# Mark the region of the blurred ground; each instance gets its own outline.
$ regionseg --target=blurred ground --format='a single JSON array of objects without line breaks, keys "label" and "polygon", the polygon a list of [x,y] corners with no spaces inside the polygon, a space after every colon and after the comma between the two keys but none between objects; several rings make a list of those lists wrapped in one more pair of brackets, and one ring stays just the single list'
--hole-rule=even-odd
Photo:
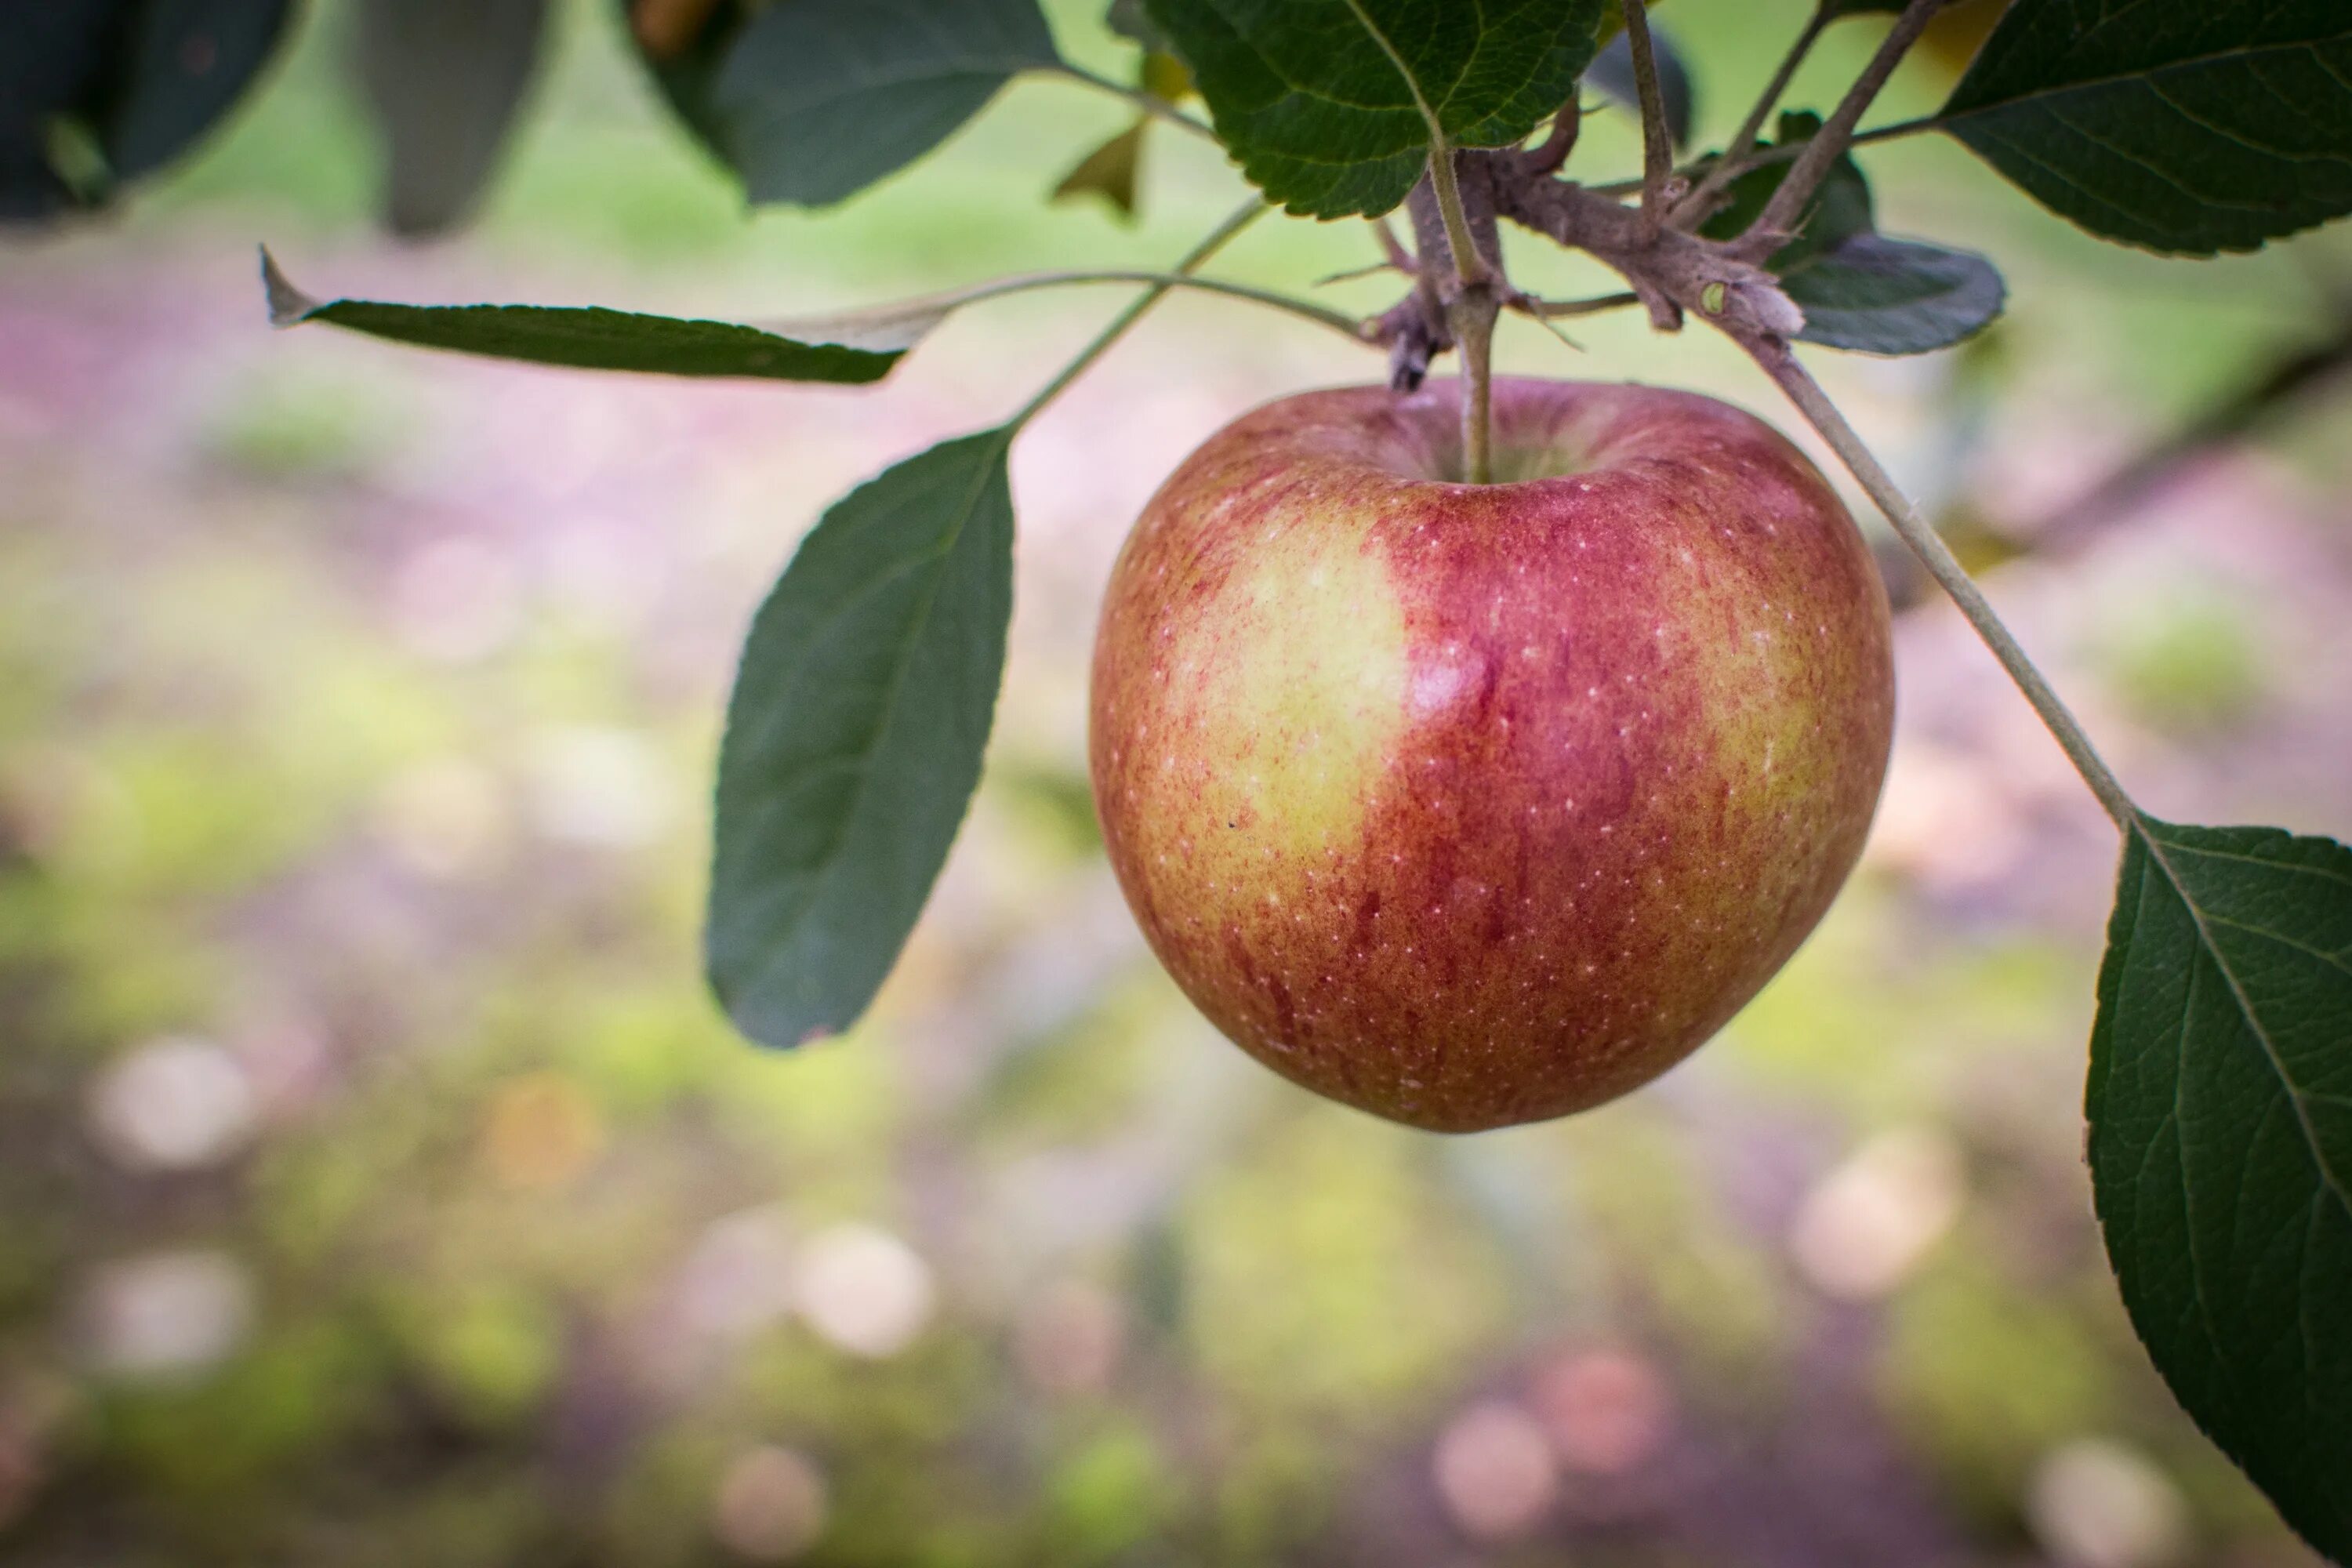
[{"label": "blurred ground", "polygon": [[[940,156],[839,214],[744,216],[630,74],[602,7],[583,3],[486,222],[439,248],[395,248],[368,229],[367,147],[336,80],[341,18],[330,7],[233,132],[121,217],[0,249],[0,1560],[13,1564],[1355,1563],[2277,1565],[2309,1562],[2170,1404],[2123,1321],[2089,1215],[2077,1107],[2113,837],[1991,661],[1940,607],[1904,618],[1899,751],[1869,861],[1817,938],[1721,1041],[1650,1091],[1570,1123],[1442,1142],[1311,1100],[1255,1068],[1194,1016],[1142,952],[1097,850],[1082,773],[1083,674],[1096,595],[1128,520],[1184,450],[1257,400],[1378,370],[1312,330],[1228,302],[1174,300],[1022,440],[1013,474],[1024,536],[1014,655],[985,788],[923,928],[872,1019],[847,1039],[784,1058],[736,1043],[700,989],[695,949],[708,778],[729,661],[750,606],[826,500],[901,454],[1003,416],[1115,305],[1116,290],[1007,301],[960,318],[877,390],[814,393],[541,372],[262,327],[254,241],[319,292],[772,314],[940,286],[1020,266],[1164,262],[1239,194],[1213,151],[1154,139],[1139,227],[1038,198],[1124,111],[1061,84],[1020,85]],[[2352,403],[2312,398],[2262,442],[2179,466],[2116,518],[1997,571],[1992,592],[2149,807],[2174,817],[2352,827]],[[1994,340],[1923,362],[1820,361],[1832,391],[1940,514],[2027,538],[2112,468],[2294,346],[2327,334],[2352,286],[2352,249],[2333,236],[2196,268],[2103,247],[2041,216],[1949,145],[1874,153],[1884,226],[1993,251],[2015,292]],[[1726,351],[1611,318],[1580,324],[1581,357],[1532,329],[1506,339],[1507,369],[1696,384],[1787,420]],[[1793,8],[1674,0],[1717,136],[1794,21]],[[1228,271],[1290,288],[1370,258],[1360,227],[1276,223],[1235,245]],[[1631,137],[1602,115],[1578,156],[1593,179],[1633,167]],[[1055,11],[1072,52],[1121,68],[1083,5]],[[1830,84],[1870,46],[1861,22],[1800,83]],[[1899,78],[1888,117],[1933,105],[1937,63]],[[1563,292],[1594,281],[1530,254],[1520,278]],[[1328,290],[1350,309],[1383,302],[1380,280]]]}]

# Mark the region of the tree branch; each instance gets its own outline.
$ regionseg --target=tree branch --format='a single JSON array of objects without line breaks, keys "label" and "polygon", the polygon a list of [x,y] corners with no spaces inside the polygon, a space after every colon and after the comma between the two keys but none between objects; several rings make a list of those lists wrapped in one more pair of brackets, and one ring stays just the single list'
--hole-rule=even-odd
[{"label": "tree branch", "polygon": [[1747,258],[1759,260],[1774,252],[1794,233],[1800,218],[1838,156],[1850,145],[1857,123],[1904,56],[1947,0],[1910,0],[1885,39],[1820,132],[1806,142],[1793,166],[1738,245]]},{"label": "tree branch", "polygon": [[1677,330],[1685,311],[1696,311],[1737,334],[1789,338],[1803,328],[1804,317],[1769,272],[1734,255],[1727,246],[1671,228],[1648,233],[1639,213],[1562,180],[1512,178],[1508,170],[1497,170],[1489,184],[1498,214],[1566,246],[1586,251],[1623,275],[1661,330]]}]

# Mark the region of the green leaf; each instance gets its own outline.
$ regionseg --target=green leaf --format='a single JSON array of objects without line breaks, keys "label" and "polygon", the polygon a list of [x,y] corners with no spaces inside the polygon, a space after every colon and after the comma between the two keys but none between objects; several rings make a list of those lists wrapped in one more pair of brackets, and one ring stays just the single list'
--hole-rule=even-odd
[{"label": "green leaf", "polygon": [[683,58],[656,68],[656,75],[683,117],[741,177],[751,201],[820,205],[841,201],[920,157],[961,126],[1014,74],[1062,64],[1036,0],[790,0],[756,7],[746,19],[730,7]]},{"label": "green leaf", "polygon": [[1802,261],[1780,275],[1784,290],[1807,317],[1799,340],[1840,349],[1891,355],[1922,353],[1958,342],[1990,322],[2004,309],[2006,287],[1993,264],[1977,253],[1862,233]]},{"label": "green leaf", "polygon": [[2274,0],[2260,5],[2214,0],[2016,0],[1998,25],[1934,121],[2052,210],[2100,236],[2162,252],[2200,254],[2244,249],[2352,211],[2352,6],[2340,0]]},{"label": "green leaf", "polygon": [[321,304],[295,288],[264,249],[261,268],[273,325],[284,328],[318,321],[404,343],[545,364],[694,376],[748,377],[854,384],[878,381],[903,355],[904,346],[863,347],[833,341],[805,341],[740,324],[633,313],[597,308],[558,308],[514,305],[423,306],[345,299]]},{"label": "green leaf", "polygon": [[865,1009],[892,966],[941,868],[978,780],[1001,675],[1011,607],[1013,520],[1006,466],[1012,426],[950,441],[899,464],[837,502],[809,535],[756,616],[746,643],[720,751],[706,956],[712,986],[739,1027],[760,1043],[786,1047],[848,1026]]},{"label": "green leaf", "polygon": [[1326,218],[1386,212],[1402,201],[1425,164],[1431,118],[1456,146],[1501,147],[1524,138],[1563,103],[1592,55],[1602,0],[1144,0],[1147,12],[1189,65],[1220,135],[1251,180],[1292,213]]},{"label": "green leaf", "polygon": [[153,0],[134,9],[136,16],[121,61],[121,77],[95,117],[102,153],[116,180],[128,181],[152,171],[175,157],[219,120],[245,91],[274,51],[287,26],[288,0]]},{"label": "green leaf", "polygon": [[1077,163],[1053,190],[1052,199],[1057,203],[1092,195],[1102,198],[1118,216],[1131,220],[1136,214],[1138,175],[1142,142],[1149,121],[1147,116],[1100,144]]},{"label": "green leaf", "polygon": [[2270,828],[2182,826],[2140,816],[2128,833],[2101,979],[2086,1098],[2090,1163],[2098,1213],[2126,1304],[2148,1351],[2183,1405],[2315,1547],[2340,1562],[2352,1560],[2352,849]]},{"label": "green leaf", "polygon": [[356,63],[362,86],[383,136],[386,172],[383,209],[386,225],[397,234],[419,235],[440,231],[461,220],[471,209],[495,167],[545,42],[546,0],[366,0],[360,9]]},{"label": "green leaf", "polygon": [[[1690,75],[1669,35],[1654,20],[1651,24],[1653,50],[1658,72],[1661,101],[1671,141],[1678,148],[1689,141],[1695,110],[1695,100]],[[1626,35],[1622,32],[1600,50],[1583,74],[1586,89],[1598,92],[1638,120],[1640,114],[1638,82],[1633,70],[1631,46]]]}]

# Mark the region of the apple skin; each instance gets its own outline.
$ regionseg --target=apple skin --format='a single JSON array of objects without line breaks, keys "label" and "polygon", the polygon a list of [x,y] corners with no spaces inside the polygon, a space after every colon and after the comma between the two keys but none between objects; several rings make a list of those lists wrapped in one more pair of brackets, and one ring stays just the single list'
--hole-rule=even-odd
[{"label": "apple skin", "polygon": [[1746,412],[1695,394],[1640,386],[1496,378],[1491,395],[1496,484],[1461,484],[1458,383],[1432,383],[1411,396],[1372,387],[1307,393],[1257,408],[1211,437],[1164,482],[1127,540],[1109,582],[1093,662],[1091,780],[1111,863],[1152,950],[1207,1018],[1270,1068],[1322,1095],[1424,1130],[1466,1131],[1556,1117],[1609,1101],[1664,1072],[1716,1033],[1781,965],[1821,918],[1858,858],[1885,770],[1894,702],[1888,605],[1867,547],[1821,472],[1776,431]]}]

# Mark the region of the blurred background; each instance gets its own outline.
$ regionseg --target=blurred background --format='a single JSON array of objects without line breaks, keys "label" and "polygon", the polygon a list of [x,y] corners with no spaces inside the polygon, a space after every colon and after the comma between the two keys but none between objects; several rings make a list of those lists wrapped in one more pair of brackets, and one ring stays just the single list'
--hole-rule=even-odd
[{"label": "blurred background", "polygon": [[[1899,618],[1902,716],[1892,776],[1865,863],[1815,939],[1718,1042],[1652,1089],[1572,1121],[1448,1141],[1316,1101],[1253,1066],[1195,1016],[1142,949],[1098,850],[1083,771],[1084,679],[1097,597],[1126,527],[1163,473],[1219,424],[1272,395],[1381,376],[1378,356],[1241,302],[1171,298],[1014,449],[1022,545],[1012,661],[983,790],[918,935],[871,1017],[846,1038],[779,1056],[734,1039],[698,980],[708,785],[730,658],[752,605],[825,503],[901,455],[1003,417],[1119,304],[1116,288],[1007,299],[961,314],[881,387],[842,392],[564,374],[265,327],[255,243],[320,296],[584,303],[726,317],[807,313],[1037,267],[1166,265],[1243,192],[1215,149],[1162,131],[1145,140],[1138,221],[1046,193],[1133,110],[1073,82],[1018,82],[938,154],[840,211],[754,213],[660,105],[603,0],[559,0],[551,55],[477,225],[430,246],[382,237],[373,132],[349,82],[350,10],[320,0],[257,93],[200,152],[106,215],[0,239],[0,1561],[12,1564],[928,1564],[2293,1565],[2312,1563],[2170,1402],[2124,1320],[2091,1217],[2078,1105],[2114,835],[1958,616],[1924,598]],[[2343,835],[2352,812],[2352,244],[2328,232],[2219,263],[2167,262],[2083,237],[1943,142],[1870,150],[1883,227],[1990,251],[2011,280],[2008,318],[1960,351],[1893,363],[1815,353],[1816,370],[1958,543],[2151,810]],[[1727,344],[1616,317],[1504,331],[1504,369],[1697,386],[1793,423]],[[1723,138],[1807,6],[1674,0],[1663,11],[1696,78],[1701,145]],[[1293,290],[1376,258],[1363,225],[1259,224],[1216,269]],[[1902,70],[1878,117],[1929,110],[1964,61],[1975,5]],[[1124,80],[1135,56],[1081,0],[1048,6],[1066,54]],[[1826,109],[1885,22],[1834,28],[1789,100]],[[1570,173],[1607,181],[1639,166],[1622,116],[1594,115]],[[1517,280],[1563,296],[1605,280],[1524,242]],[[1350,311],[1387,304],[1393,277],[1320,289]]]}]

